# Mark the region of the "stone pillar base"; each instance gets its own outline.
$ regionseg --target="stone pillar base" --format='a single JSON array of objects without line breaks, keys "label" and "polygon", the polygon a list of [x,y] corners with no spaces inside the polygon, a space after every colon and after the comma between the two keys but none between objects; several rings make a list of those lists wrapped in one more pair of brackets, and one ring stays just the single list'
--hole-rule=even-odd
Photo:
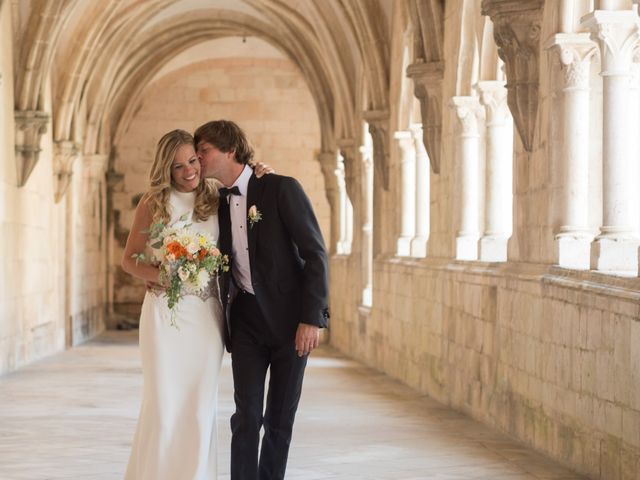
[{"label": "stone pillar base", "polygon": [[480,239],[480,260],[487,262],[507,262],[507,245],[508,239],[504,237],[487,236]]},{"label": "stone pillar base", "polygon": [[456,238],[456,260],[478,260],[478,237],[472,236],[464,236]]},{"label": "stone pillar base", "polygon": [[591,245],[591,269],[604,272],[632,274],[637,274],[638,270],[638,248],[640,245],[640,239],[632,238],[612,238],[603,237],[595,239]]},{"label": "stone pillar base", "polygon": [[561,234],[556,236],[554,244],[554,255],[556,264],[564,268],[579,270],[589,270],[591,266],[591,244],[592,236],[582,235],[577,234],[575,235]]},{"label": "stone pillar base", "polygon": [[400,237],[397,242],[397,255],[400,256],[410,256],[411,252],[411,238],[409,237]]},{"label": "stone pillar base", "polygon": [[427,251],[427,240],[428,239],[424,238],[417,237],[411,240],[410,248],[412,257],[426,257]]}]

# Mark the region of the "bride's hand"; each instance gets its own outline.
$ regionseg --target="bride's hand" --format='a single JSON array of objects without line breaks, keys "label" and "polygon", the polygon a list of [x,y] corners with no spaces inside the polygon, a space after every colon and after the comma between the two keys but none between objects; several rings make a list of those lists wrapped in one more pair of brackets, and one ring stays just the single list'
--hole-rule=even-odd
[{"label": "bride's hand", "polygon": [[157,280],[154,281],[150,280],[145,281],[146,290],[153,293],[160,294],[165,293],[167,286],[163,284],[163,280],[160,271],[159,264],[154,266],[158,267]]},{"label": "bride's hand", "polygon": [[274,173],[275,171],[272,167],[268,165],[261,162],[255,162],[257,163],[251,165],[254,170],[256,176],[259,178],[265,175],[266,174]]},{"label": "bride's hand", "polygon": [[147,281],[145,283],[147,291],[158,294],[165,293],[166,289],[166,287],[160,284],[155,282]]}]

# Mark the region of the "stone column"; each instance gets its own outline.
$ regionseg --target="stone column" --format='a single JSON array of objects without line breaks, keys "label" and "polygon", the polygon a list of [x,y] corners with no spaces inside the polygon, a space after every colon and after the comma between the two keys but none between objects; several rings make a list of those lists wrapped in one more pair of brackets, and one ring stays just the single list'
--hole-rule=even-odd
[{"label": "stone column", "polygon": [[630,109],[629,100],[631,93],[630,82],[635,51],[639,43],[639,20],[636,12],[629,10],[619,10],[613,11],[597,10],[583,18],[583,25],[591,31],[591,38],[598,43],[601,58],[603,83],[603,224],[601,232],[592,244],[591,253],[591,268],[602,271],[638,272],[638,246],[640,242],[633,226],[632,211],[631,207],[636,180],[630,176],[631,162],[638,160],[631,157],[636,153],[629,150],[629,138],[637,133],[637,126],[631,124],[633,117]]},{"label": "stone column", "polygon": [[456,96],[451,99],[450,105],[455,111],[458,122],[456,138],[457,149],[459,184],[461,193],[460,212],[460,224],[456,240],[456,260],[478,260],[478,254],[480,195],[480,162],[479,149],[480,145],[479,122],[478,118],[480,106],[477,97]]},{"label": "stone column", "polygon": [[400,210],[401,218],[401,229],[397,244],[397,254],[400,256],[410,256],[410,246],[415,230],[415,195],[416,191],[415,178],[415,150],[413,137],[411,131],[396,131],[393,138],[398,142],[400,152],[401,180],[401,206]]},{"label": "stone column", "polygon": [[[630,107],[630,124],[635,126],[637,132],[640,125],[640,62],[634,62],[632,65],[632,74],[630,80],[630,94],[628,100]],[[638,182],[640,173],[640,142],[638,136],[631,134],[628,139],[628,148],[632,159],[629,163],[629,170],[627,175],[637,180]],[[633,229],[640,239],[640,193],[635,185],[630,192],[631,197],[630,206]]]},{"label": "stone column", "polygon": [[317,154],[317,159],[320,164],[324,179],[326,196],[330,206],[331,216],[331,221],[329,253],[332,254],[336,253],[340,235],[340,195],[336,173],[337,157],[336,152],[324,151]]},{"label": "stone column", "polygon": [[589,90],[589,79],[591,59],[596,50],[596,46],[589,38],[589,34],[564,33],[553,36],[547,47],[557,52],[562,68],[562,131],[561,137],[562,149],[560,159],[561,164],[563,192],[561,209],[560,226],[555,238],[555,262],[562,267],[587,271],[590,267],[590,252],[593,236],[590,232],[588,214],[589,152],[589,105],[590,101]]},{"label": "stone column", "polygon": [[427,243],[429,235],[430,221],[430,167],[429,158],[423,140],[423,129],[421,124],[414,124],[410,128],[413,137],[415,152],[415,234],[411,241],[410,250],[411,257],[425,257],[427,253]]},{"label": "stone column", "polygon": [[337,164],[334,171],[337,181],[339,196],[339,210],[340,214],[339,235],[336,249],[336,253],[347,255],[351,253],[351,243],[353,236],[353,210],[347,194],[345,178],[345,172],[344,157],[339,156],[337,160]]},{"label": "stone column", "polygon": [[486,195],[485,212],[485,226],[484,233],[480,241],[480,260],[491,262],[502,262],[507,260],[507,243],[512,231],[512,207],[513,203],[512,192],[513,170],[513,124],[507,101],[507,90],[503,81],[483,81],[478,84],[477,89],[480,94],[480,101],[485,110],[486,122],[486,156],[485,191]]},{"label": "stone column", "polygon": [[362,295],[362,304],[368,307],[372,306],[373,288],[373,186],[373,177],[374,173],[373,156],[373,150],[371,145],[365,143],[360,149],[363,167],[363,204],[364,221],[362,225],[362,272],[364,280],[364,285]]}]

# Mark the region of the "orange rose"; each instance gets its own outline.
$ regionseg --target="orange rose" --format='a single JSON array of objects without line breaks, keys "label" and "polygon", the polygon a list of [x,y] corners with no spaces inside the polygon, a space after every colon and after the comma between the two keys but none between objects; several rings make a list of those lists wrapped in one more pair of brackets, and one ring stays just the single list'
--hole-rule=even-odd
[{"label": "orange rose", "polygon": [[176,260],[177,259],[181,258],[187,254],[187,252],[185,248],[178,242],[171,242],[171,243],[167,245],[167,251],[175,256]]}]

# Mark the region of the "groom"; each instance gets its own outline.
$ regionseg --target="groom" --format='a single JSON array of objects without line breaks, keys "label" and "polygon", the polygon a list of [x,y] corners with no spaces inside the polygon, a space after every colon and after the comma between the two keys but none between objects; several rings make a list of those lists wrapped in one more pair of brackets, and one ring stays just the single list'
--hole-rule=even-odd
[{"label": "groom", "polygon": [[[257,178],[247,164],[253,158],[253,151],[243,131],[232,121],[219,120],[210,122],[198,128],[194,135],[197,153],[204,176],[217,178],[225,185],[220,190],[219,221],[219,248],[232,259],[230,274],[223,277],[221,292],[225,316],[225,344],[231,353],[236,410],[232,417],[231,480],[267,480],[284,478],[294,419],[300,397],[307,356],[319,344],[319,329],[327,326],[328,314],[327,304],[328,286],[327,258],[321,233],[309,200],[298,182],[293,178],[272,174]],[[267,369],[270,375],[266,407],[263,414],[264,388]],[[261,451],[258,459],[260,426],[264,426]]]}]

